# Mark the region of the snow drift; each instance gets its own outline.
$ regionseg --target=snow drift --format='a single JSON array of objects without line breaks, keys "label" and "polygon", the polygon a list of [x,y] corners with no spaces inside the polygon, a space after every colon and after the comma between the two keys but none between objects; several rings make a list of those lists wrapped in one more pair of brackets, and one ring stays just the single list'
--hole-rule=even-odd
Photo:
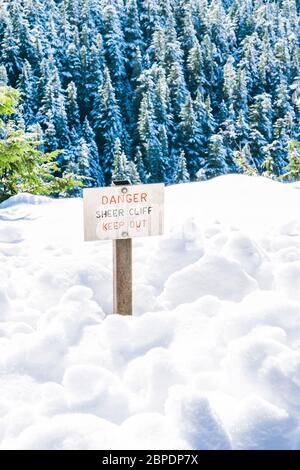
[{"label": "snow drift", "polygon": [[230,175],[205,182],[166,187],[166,230],[164,236],[134,240],[135,311],[133,318],[111,315],[112,281],[111,242],[83,242],[82,203],[80,199],[54,200],[18,194],[0,206],[0,440],[2,449],[231,449],[297,449],[300,442],[300,186],[295,184],[284,185],[267,179]]}]

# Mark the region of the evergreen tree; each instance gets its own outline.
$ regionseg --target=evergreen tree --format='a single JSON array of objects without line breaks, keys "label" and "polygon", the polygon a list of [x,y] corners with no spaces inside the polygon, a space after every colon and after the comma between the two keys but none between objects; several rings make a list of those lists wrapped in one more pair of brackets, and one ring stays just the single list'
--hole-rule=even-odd
[{"label": "evergreen tree", "polygon": [[77,90],[76,86],[74,82],[70,82],[67,88],[66,110],[67,112],[68,124],[70,129],[73,129],[78,133],[80,129],[80,120],[79,109],[77,99]]},{"label": "evergreen tree", "polygon": [[189,51],[187,59],[187,65],[189,84],[191,92],[194,96],[198,89],[204,90],[202,89],[206,83],[204,68],[203,55],[201,47],[196,37],[193,45]]},{"label": "evergreen tree", "polygon": [[144,45],[140,23],[139,19],[138,10],[137,0],[130,0],[126,2],[125,9],[125,16],[124,37],[126,45],[126,51],[127,61],[129,68],[129,73],[132,73],[135,66],[136,66],[136,62],[138,51],[144,50]]},{"label": "evergreen tree", "polygon": [[54,116],[55,122],[54,122],[57,134],[58,142],[60,148],[67,148],[69,144],[69,135],[68,120],[66,111],[65,106],[65,100],[63,95],[60,95],[55,102],[55,112]]},{"label": "evergreen tree", "polygon": [[284,179],[292,181],[296,181],[300,180],[300,143],[297,141],[292,141],[289,143],[288,156],[288,164],[286,168],[287,171],[283,176]]},{"label": "evergreen tree", "polygon": [[227,173],[228,169],[226,162],[226,150],[224,147],[222,134],[219,133],[212,136],[209,141],[208,158],[204,167],[206,176],[209,178],[221,175],[222,174]]},{"label": "evergreen tree", "polygon": [[103,185],[104,181],[101,169],[99,164],[93,158],[91,154],[89,146],[86,142],[84,138],[81,138],[79,142],[80,142],[80,149],[78,161],[78,172],[80,176],[84,177],[84,182],[85,186],[90,187]]},{"label": "evergreen tree", "polygon": [[128,168],[128,163],[127,158],[121,147],[121,143],[119,138],[117,138],[115,142],[114,151],[114,155],[113,168],[112,177],[113,181],[121,180],[130,181],[129,177]]},{"label": "evergreen tree", "polygon": [[132,161],[128,161],[126,156],[123,150],[122,152],[120,139],[116,139],[115,146],[113,168],[112,178],[114,182],[119,180],[124,181],[128,181],[132,184],[136,184],[140,183],[140,179],[135,163]]},{"label": "evergreen tree", "polygon": [[234,65],[234,60],[232,56],[229,56],[226,63],[224,67],[224,77],[223,94],[225,101],[225,102],[230,103],[233,101],[234,92],[234,88],[236,80],[236,73]]},{"label": "evergreen tree", "polygon": [[113,5],[108,2],[103,11],[104,19],[104,35],[106,47],[106,62],[110,72],[115,89],[121,93],[124,86],[124,80],[126,76],[125,67],[125,44],[124,37],[118,13]]},{"label": "evergreen tree", "polygon": [[142,100],[141,104],[138,124],[140,139],[142,144],[145,166],[149,175],[149,182],[160,182],[164,181],[165,175],[165,160],[164,162],[161,146],[158,137],[157,126],[155,121],[152,100],[149,92],[147,92]]},{"label": "evergreen tree", "polygon": [[103,171],[100,164],[99,156],[97,146],[95,142],[95,135],[93,131],[87,118],[86,117],[82,127],[82,136],[86,145],[88,149],[89,165],[90,168],[91,186],[103,186],[105,182],[104,179]]},{"label": "evergreen tree", "polygon": [[109,183],[111,176],[112,164],[114,160],[114,144],[117,138],[122,139],[123,133],[121,114],[116,98],[114,89],[111,81],[109,72],[107,68],[105,68],[104,75],[104,82],[95,101],[94,108],[92,112],[94,130],[96,131],[96,138],[101,158],[101,162],[106,182]]},{"label": "evergreen tree", "polygon": [[5,66],[3,65],[1,65],[0,68],[0,85],[1,87],[9,85],[8,84],[8,78]]},{"label": "evergreen tree", "polygon": [[259,169],[265,157],[264,147],[270,143],[271,143],[272,135],[272,106],[270,96],[265,93],[255,96],[254,100],[254,104],[250,106],[250,121],[251,131],[250,135],[251,141],[251,151],[254,156],[255,162]]},{"label": "evergreen tree", "polygon": [[135,160],[135,164],[139,178],[142,183],[146,183],[147,181],[147,175],[145,169],[144,163],[143,160],[143,156],[140,147],[138,146],[136,150]]},{"label": "evergreen tree", "polygon": [[8,18],[3,40],[2,43],[2,50],[1,54],[3,62],[5,65],[7,73],[9,78],[9,82],[13,85],[15,85],[17,80],[16,79],[21,71],[22,67],[22,63],[20,55],[19,44],[12,24],[9,18]]},{"label": "evergreen tree", "polygon": [[255,165],[251,155],[250,148],[248,144],[245,145],[245,146],[238,150],[234,151],[235,162],[239,172],[246,174],[248,176],[256,176],[258,175],[258,171]]},{"label": "evergreen tree", "polygon": [[190,94],[187,98],[180,115],[180,122],[178,132],[178,150],[183,151],[185,156],[189,173],[192,179],[194,179],[197,172],[204,164],[204,160],[201,156],[202,141],[201,138],[201,131],[194,112]]},{"label": "evergreen tree", "polygon": [[262,174],[262,176],[272,179],[275,179],[276,177],[274,173],[275,168],[274,167],[274,162],[272,156],[269,154],[268,154],[262,164],[262,169],[264,170]]},{"label": "evergreen tree", "polygon": [[68,47],[66,51],[66,58],[65,62],[66,62],[64,69],[63,76],[64,77],[68,80],[72,80],[76,84],[80,83],[81,75],[81,68],[80,57],[78,47],[73,42],[68,45]]},{"label": "evergreen tree", "polygon": [[30,63],[26,60],[24,63],[21,75],[20,74],[19,86],[20,94],[23,102],[22,106],[23,112],[24,117],[25,115],[25,121],[27,125],[34,123],[36,111],[36,92],[35,94],[36,82],[35,78],[33,75],[32,69]]},{"label": "evergreen tree", "polygon": [[3,119],[13,116],[16,112],[16,107],[19,96],[17,91],[8,87],[0,87],[0,125],[2,137],[0,141],[0,201],[20,192],[30,192],[34,194],[59,194],[67,190],[81,185],[80,180],[74,179],[73,175],[62,175],[62,178],[54,175],[59,170],[55,160],[57,156],[57,152],[49,154],[44,154],[39,150],[40,142],[36,140],[36,136],[32,133],[27,133],[17,128],[14,122],[10,119],[8,123]]},{"label": "evergreen tree", "polygon": [[248,96],[247,81],[247,77],[245,69],[239,68],[234,78],[235,82],[232,86],[232,96],[231,100],[233,103],[235,112],[238,114],[243,113],[244,118],[248,116]]},{"label": "evergreen tree", "polygon": [[187,168],[186,160],[184,151],[181,151],[179,155],[179,156],[176,169],[173,180],[174,183],[185,183],[190,181],[190,177]]},{"label": "evergreen tree", "polygon": [[180,63],[174,63],[171,68],[170,72],[167,79],[170,92],[170,101],[175,123],[178,122],[181,111],[184,104],[188,95],[188,92],[184,76],[183,71],[179,64]]},{"label": "evergreen tree", "polygon": [[89,99],[89,108],[92,108],[99,89],[103,84],[103,72],[105,65],[104,51],[102,35],[98,34],[96,40],[96,44],[93,44],[90,51],[89,62],[86,81],[86,92]]}]

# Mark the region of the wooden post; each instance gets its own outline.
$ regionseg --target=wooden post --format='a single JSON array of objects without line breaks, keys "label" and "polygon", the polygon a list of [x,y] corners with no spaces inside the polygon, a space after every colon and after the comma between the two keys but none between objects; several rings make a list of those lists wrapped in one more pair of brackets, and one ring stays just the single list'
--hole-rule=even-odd
[{"label": "wooden post", "polygon": [[113,240],[113,312],[122,315],[132,315],[132,239],[121,239]]},{"label": "wooden post", "polygon": [[[124,239],[119,239],[113,240],[113,313],[123,315],[132,315],[133,304],[132,297],[132,238],[126,238]],[[122,186],[127,186],[131,184],[130,180],[113,181],[113,185]]]}]

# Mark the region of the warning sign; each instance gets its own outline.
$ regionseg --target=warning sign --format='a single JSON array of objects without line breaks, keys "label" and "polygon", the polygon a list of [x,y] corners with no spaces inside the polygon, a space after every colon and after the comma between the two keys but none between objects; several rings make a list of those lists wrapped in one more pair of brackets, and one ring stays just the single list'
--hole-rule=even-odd
[{"label": "warning sign", "polygon": [[146,185],[130,185],[94,188],[88,188],[83,190],[85,241],[116,239],[122,239],[146,236],[161,235],[163,231],[164,186],[164,184],[148,184]]}]

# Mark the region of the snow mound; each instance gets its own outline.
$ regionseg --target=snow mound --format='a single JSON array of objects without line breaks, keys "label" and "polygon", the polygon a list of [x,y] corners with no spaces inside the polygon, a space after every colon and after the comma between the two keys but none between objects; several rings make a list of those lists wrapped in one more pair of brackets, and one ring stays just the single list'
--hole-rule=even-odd
[{"label": "snow mound", "polygon": [[20,193],[16,195],[11,197],[0,204],[0,209],[2,209],[12,207],[16,205],[20,205],[25,204],[32,205],[43,204],[47,202],[51,202],[52,200],[51,198],[44,196],[34,195],[27,193]]},{"label": "snow mound", "polygon": [[134,315],[130,317],[112,315],[112,251],[110,242],[83,243],[82,199],[57,200],[25,194],[18,195],[0,204],[0,449],[298,449],[300,441],[300,197],[299,184],[283,184],[259,177],[227,175],[209,181],[167,187],[165,209],[166,227],[164,236],[134,240]]}]

